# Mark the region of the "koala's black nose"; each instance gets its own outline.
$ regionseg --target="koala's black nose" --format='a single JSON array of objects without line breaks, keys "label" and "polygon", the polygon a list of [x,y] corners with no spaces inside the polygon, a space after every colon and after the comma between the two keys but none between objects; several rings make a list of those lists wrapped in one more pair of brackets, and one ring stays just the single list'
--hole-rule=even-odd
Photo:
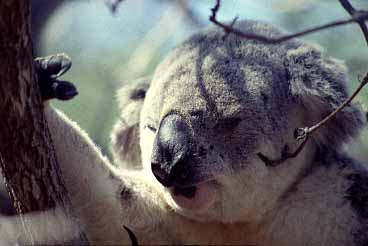
[{"label": "koala's black nose", "polygon": [[188,177],[186,165],[191,155],[190,147],[191,143],[190,138],[190,129],[188,125],[184,120],[183,117],[177,114],[169,114],[162,120],[155,139],[153,149],[151,160],[151,168],[154,175],[161,184],[167,187],[171,186],[178,181],[180,183]]}]

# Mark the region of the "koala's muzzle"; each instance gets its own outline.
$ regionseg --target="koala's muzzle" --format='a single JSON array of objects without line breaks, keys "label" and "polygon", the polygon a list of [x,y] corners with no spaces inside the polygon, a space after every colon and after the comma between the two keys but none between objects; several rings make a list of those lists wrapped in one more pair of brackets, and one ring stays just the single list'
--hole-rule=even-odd
[{"label": "koala's muzzle", "polygon": [[151,168],[154,175],[161,184],[167,187],[173,186],[176,183],[186,183],[185,181],[188,177],[188,169],[186,167],[191,157],[191,138],[190,129],[183,117],[177,114],[169,114],[162,120],[155,139],[153,149],[151,160]]}]

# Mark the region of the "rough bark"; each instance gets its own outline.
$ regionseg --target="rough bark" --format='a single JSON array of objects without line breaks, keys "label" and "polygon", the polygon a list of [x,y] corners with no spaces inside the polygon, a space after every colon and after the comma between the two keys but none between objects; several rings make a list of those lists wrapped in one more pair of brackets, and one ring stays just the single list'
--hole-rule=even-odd
[{"label": "rough bark", "polygon": [[[0,138],[0,164],[10,194],[18,214],[22,214],[34,211],[42,211],[58,207],[64,209],[67,216],[72,218],[70,203],[66,195],[66,190],[60,175],[55,154],[47,126],[33,66],[33,60],[30,30],[30,0],[0,0],[0,7]],[[22,222],[31,242],[36,228],[32,228],[32,223]],[[85,236],[81,232],[72,243],[87,244]],[[53,238],[58,239],[56,230]]]}]

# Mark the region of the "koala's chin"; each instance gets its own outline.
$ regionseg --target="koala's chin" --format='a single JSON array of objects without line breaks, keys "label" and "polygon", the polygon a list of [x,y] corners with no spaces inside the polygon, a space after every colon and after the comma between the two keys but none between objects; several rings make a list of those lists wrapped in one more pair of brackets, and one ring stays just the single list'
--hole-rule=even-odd
[{"label": "koala's chin", "polygon": [[207,210],[214,204],[216,196],[216,189],[215,185],[213,181],[206,181],[196,185],[182,188],[178,187],[171,187],[167,189],[171,199],[172,204],[180,210],[193,210],[198,212]]},{"label": "koala's chin", "polygon": [[183,194],[175,188],[165,188],[165,198],[170,207],[177,213],[183,216],[192,220],[203,222],[207,222],[216,221],[220,222],[223,220],[220,218],[215,218],[215,214],[219,215],[216,210],[216,205],[219,203],[218,190],[214,181],[208,181],[189,188],[196,191],[189,197],[185,194]]}]

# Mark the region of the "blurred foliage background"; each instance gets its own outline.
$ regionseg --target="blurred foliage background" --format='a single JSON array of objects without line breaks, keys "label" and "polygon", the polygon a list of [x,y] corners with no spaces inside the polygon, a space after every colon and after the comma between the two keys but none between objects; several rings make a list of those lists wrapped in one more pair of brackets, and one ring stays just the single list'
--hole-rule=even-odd
[{"label": "blurred foliage background", "polygon": [[[63,79],[72,81],[77,85],[80,95],[71,101],[54,103],[89,133],[105,154],[110,155],[108,147],[110,130],[118,115],[117,103],[115,101],[115,91],[127,81],[143,76],[152,74],[157,64],[173,46],[200,29],[212,25],[207,19],[216,0],[125,0],[120,5],[116,14],[112,14],[102,0],[32,0],[32,22],[33,36],[37,56],[65,52],[73,58],[73,68]],[[218,16],[220,20],[230,20],[237,15],[241,19],[256,19],[270,22],[289,32],[294,32],[311,26],[349,17],[337,0],[260,0],[256,1],[238,0],[224,0]],[[321,46],[329,55],[347,61],[351,83],[350,90],[358,84],[357,76],[368,71],[368,47],[357,25],[347,25],[303,37],[303,39]],[[363,134],[362,141],[354,150],[357,156],[368,161],[368,136],[367,131]],[[368,0],[351,0],[355,7],[368,9]],[[359,101],[368,106],[368,87],[359,96]]]}]

